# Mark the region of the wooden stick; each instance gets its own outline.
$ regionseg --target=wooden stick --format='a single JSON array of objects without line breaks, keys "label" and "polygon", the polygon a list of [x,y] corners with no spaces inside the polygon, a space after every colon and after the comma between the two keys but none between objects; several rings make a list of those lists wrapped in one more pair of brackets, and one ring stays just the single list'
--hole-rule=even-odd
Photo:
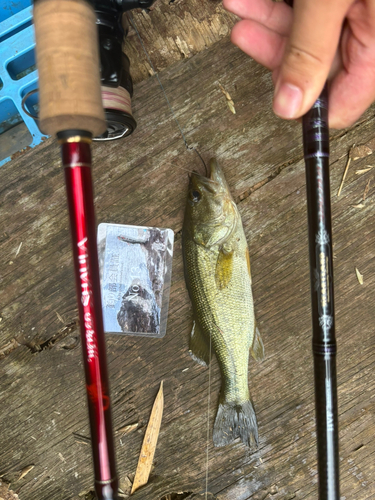
[{"label": "wooden stick", "polygon": [[149,477],[152,465],[160,429],[163,412],[164,401],[163,390],[163,380],[160,385],[160,388],[155,400],[150,417],[144,438],[140,454],[135,476],[131,492],[132,494],[141,487],[147,484]]}]

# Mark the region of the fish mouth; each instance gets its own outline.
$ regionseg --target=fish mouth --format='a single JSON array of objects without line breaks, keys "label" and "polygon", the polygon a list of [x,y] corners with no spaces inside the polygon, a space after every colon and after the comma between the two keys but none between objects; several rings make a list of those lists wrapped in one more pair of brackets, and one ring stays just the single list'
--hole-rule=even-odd
[{"label": "fish mouth", "polygon": [[218,187],[219,187],[216,181],[210,177],[207,177],[195,171],[193,171],[190,175],[190,187],[196,189],[203,187],[209,192],[213,194],[214,194],[218,191]]},{"label": "fish mouth", "polygon": [[213,194],[217,193],[221,189],[219,188],[224,188],[225,191],[229,191],[229,189],[223,173],[216,159],[212,158],[209,163],[209,176],[203,175],[194,170],[190,175],[190,183],[195,187],[204,186],[207,190]]},{"label": "fish mouth", "polygon": [[212,158],[209,163],[210,175],[210,180],[217,181],[218,181],[218,176],[222,174],[221,170],[217,161],[215,158]]},{"label": "fish mouth", "polygon": [[209,164],[209,173],[207,170],[207,166],[205,163],[206,174],[207,172],[209,176],[201,174],[197,171],[196,170],[192,171],[190,175],[192,175],[208,180],[215,180],[215,175],[219,168],[217,161],[215,158],[211,158]]}]

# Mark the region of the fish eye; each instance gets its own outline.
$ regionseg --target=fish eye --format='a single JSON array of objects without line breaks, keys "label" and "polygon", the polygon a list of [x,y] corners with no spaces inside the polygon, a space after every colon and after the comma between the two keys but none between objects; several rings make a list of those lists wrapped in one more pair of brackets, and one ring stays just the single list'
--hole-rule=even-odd
[{"label": "fish eye", "polygon": [[201,198],[201,194],[200,192],[196,190],[192,190],[190,194],[191,200],[194,202],[198,202]]}]

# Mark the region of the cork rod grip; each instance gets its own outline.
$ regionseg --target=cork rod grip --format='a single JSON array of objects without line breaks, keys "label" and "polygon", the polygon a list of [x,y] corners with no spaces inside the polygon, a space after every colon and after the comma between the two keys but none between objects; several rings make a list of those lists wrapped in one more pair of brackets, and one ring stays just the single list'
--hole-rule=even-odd
[{"label": "cork rod grip", "polygon": [[95,14],[91,5],[84,0],[37,0],[34,5],[34,20],[36,43],[36,56],[39,75],[40,128],[44,133],[54,136],[59,132],[75,129],[88,131],[94,136],[102,134],[106,129],[106,123],[101,99],[98,39]]}]

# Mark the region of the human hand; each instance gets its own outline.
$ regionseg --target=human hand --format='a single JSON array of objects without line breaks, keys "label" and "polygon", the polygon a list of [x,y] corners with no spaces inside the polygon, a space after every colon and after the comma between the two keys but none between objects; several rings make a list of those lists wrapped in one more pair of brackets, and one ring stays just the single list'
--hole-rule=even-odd
[{"label": "human hand", "polygon": [[299,118],[309,110],[318,97],[327,78],[329,78],[329,126],[335,128],[343,128],[353,124],[375,99],[375,0],[295,0],[293,10],[283,2],[274,2],[270,0],[223,0],[223,7],[242,18],[233,28],[231,38],[233,43],[260,63],[271,70],[275,88],[273,107],[275,113],[282,118],[291,119]]}]

